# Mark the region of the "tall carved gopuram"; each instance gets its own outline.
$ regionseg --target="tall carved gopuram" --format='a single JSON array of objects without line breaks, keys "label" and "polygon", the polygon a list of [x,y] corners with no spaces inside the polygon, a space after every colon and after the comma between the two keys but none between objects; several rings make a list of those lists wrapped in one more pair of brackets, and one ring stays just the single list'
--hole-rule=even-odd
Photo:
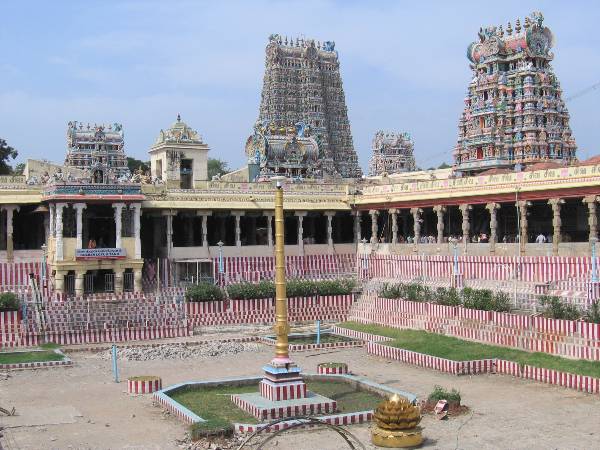
[{"label": "tall carved gopuram", "polygon": [[518,18],[513,29],[510,21],[505,29],[494,26],[479,30],[479,40],[469,45],[467,53],[474,76],[469,84],[464,110],[460,119],[458,141],[454,151],[454,163],[457,170],[468,173],[474,173],[493,168],[512,168],[518,164],[525,166],[540,162],[551,162],[567,164],[575,159],[576,145],[569,124],[569,115],[562,96],[562,89],[551,65],[554,55],[550,50],[554,44],[554,36],[548,27],[544,26],[542,13],[536,12],[525,18],[523,26]]},{"label": "tall carved gopuram", "polygon": [[[290,164],[297,167],[299,160],[310,161],[310,177],[325,177],[330,176],[348,178],[360,177],[362,173],[353,144],[341,76],[338,55],[333,42],[320,43],[313,40],[283,38],[276,34],[270,36],[266,51],[265,72],[258,123],[266,130],[275,135],[288,135],[290,142],[282,145],[282,150],[277,152],[280,160],[290,159]],[[307,136],[313,138],[319,147],[316,163],[310,158],[304,158],[298,154],[302,147],[298,142]],[[267,175],[273,172],[274,166],[267,161],[261,164],[261,173]],[[289,173],[279,162],[274,168],[280,175]],[[246,149],[250,157],[255,159],[255,151]],[[301,131],[297,134],[284,132],[288,129]],[[295,170],[295,173],[304,174],[307,170]],[[267,158],[268,153],[261,154],[262,159]],[[313,149],[313,144],[304,147]]]},{"label": "tall carved gopuram", "polygon": [[416,169],[414,154],[414,144],[411,136],[407,133],[401,133],[378,131],[375,135],[372,145],[372,154],[369,165],[369,176],[376,176],[385,173],[390,175],[396,173],[411,171]]}]

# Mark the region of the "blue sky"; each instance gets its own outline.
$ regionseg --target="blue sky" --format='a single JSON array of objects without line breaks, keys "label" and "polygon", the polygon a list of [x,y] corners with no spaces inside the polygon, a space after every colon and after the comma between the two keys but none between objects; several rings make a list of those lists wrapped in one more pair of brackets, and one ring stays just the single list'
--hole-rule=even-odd
[{"label": "blue sky", "polygon": [[[372,136],[379,129],[411,132],[414,138],[417,163],[424,168],[449,160],[457,134],[456,127],[470,75],[465,50],[482,25],[500,25],[540,9],[556,37],[554,66],[566,98],[600,81],[600,1],[538,2],[504,0],[500,4],[478,1],[427,2],[405,1],[325,1],[273,2],[264,0],[207,2],[193,1],[17,1],[1,0],[0,11],[0,136],[20,151],[19,160],[38,157],[62,162],[65,153],[67,121],[74,120],[95,123],[123,123],[128,155],[144,159],[159,131],[172,123],[178,114],[202,135],[211,148],[211,156],[227,160],[233,168],[244,164],[243,145],[257,117],[264,70],[264,50],[269,33],[336,41],[354,142],[363,170],[367,167]],[[568,102],[572,126],[582,159],[598,153],[600,88]]]}]

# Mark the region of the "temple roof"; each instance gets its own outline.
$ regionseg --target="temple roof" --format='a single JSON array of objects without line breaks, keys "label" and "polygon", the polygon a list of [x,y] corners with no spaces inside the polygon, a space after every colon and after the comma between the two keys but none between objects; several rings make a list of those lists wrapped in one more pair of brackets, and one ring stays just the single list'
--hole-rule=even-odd
[{"label": "temple roof", "polygon": [[158,137],[155,142],[155,146],[163,144],[176,143],[203,144],[202,137],[197,132],[182,121],[179,113],[176,122],[171,127],[166,130],[161,130]]}]

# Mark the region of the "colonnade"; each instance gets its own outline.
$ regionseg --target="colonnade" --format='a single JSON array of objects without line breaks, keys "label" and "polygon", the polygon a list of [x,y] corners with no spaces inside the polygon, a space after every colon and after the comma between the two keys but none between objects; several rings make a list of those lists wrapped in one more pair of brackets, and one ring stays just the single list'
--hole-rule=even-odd
[{"label": "colonnade", "polygon": [[[396,207],[385,210],[374,209],[367,211],[371,219],[371,243],[380,242],[378,217],[384,210],[391,216],[391,239],[389,243],[394,244],[400,243],[398,237],[398,219],[401,209]],[[558,255],[559,245],[562,241],[563,221],[561,217],[561,211],[565,202],[565,198],[556,197],[545,200],[552,210],[552,231],[551,238],[553,255]],[[529,214],[533,201],[519,200],[514,203],[516,208],[518,228],[514,233],[518,238],[520,253],[525,254],[525,245],[528,241]],[[489,233],[488,240],[490,253],[494,255],[498,241],[498,212],[509,203],[490,202],[483,204],[489,216]],[[582,202],[588,208],[589,242],[596,241],[598,234],[597,202],[600,201],[600,196],[591,195],[583,198]],[[474,204],[465,203],[457,205],[461,216],[461,240],[465,245],[470,241],[472,229],[471,214]],[[421,242],[424,207],[406,208],[413,219],[412,237],[411,242],[416,248]],[[440,244],[444,242],[445,220],[449,205],[431,205],[436,217],[436,230],[435,243]],[[361,211],[356,211],[355,216],[355,241],[360,241],[361,225]]]}]

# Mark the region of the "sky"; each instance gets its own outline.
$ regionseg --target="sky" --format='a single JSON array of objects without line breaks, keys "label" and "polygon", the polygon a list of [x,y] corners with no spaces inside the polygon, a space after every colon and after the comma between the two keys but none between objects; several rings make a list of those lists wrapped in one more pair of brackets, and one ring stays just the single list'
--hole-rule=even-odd
[{"label": "sky", "polygon": [[[127,156],[148,160],[147,152],[162,129],[170,127],[179,112],[186,123],[199,132],[211,149],[209,156],[226,160],[232,169],[245,164],[244,145],[258,116],[264,69],[264,51],[270,33],[336,41],[354,144],[363,170],[367,170],[372,138],[377,130],[407,131],[414,137],[416,163],[424,168],[451,161],[451,152],[457,137],[457,125],[471,73],[466,55],[467,44],[475,40],[480,26],[514,23],[537,9],[543,12],[546,24],[556,36],[554,68],[567,99],[600,81],[600,35],[597,31],[600,14],[600,2],[504,0],[500,3],[477,1],[266,1],[186,1],[122,0],[54,1],[0,0],[0,136],[20,152],[17,162],[32,158],[63,162],[65,153],[67,123],[73,120],[92,123],[123,123]],[[580,160],[600,153],[598,146],[600,127],[600,87],[568,101],[573,132],[578,144]]]}]

